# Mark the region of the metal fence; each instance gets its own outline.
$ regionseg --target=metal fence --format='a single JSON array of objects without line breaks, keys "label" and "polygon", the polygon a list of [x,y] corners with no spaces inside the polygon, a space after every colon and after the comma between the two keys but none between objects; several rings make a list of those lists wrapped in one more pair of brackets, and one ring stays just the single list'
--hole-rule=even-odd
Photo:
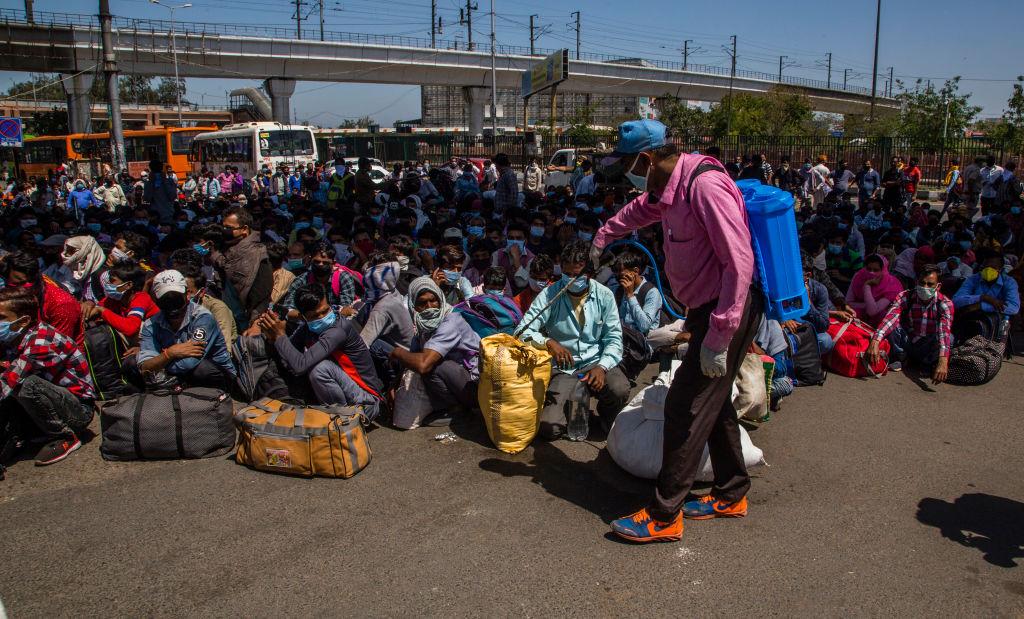
[{"label": "metal fence", "polygon": [[[673,139],[684,152],[705,151],[710,147],[719,147],[723,162],[731,161],[736,156],[762,154],[776,168],[784,157],[789,157],[795,166],[800,166],[807,158],[813,161],[820,155],[827,155],[830,167],[843,160],[849,169],[858,170],[864,161],[871,160],[880,173],[885,170],[893,156],[918,159],[925,185],[934,187],[941,184],[951,160],[958,159],[963,167],[977,158],[992,154],[1000,164],[1020,154],[1012,152],[1001,142],[972,139],[946,139],[945,148],[937,149],[897,138],[852,138],[783,136],[777,137],[730,136],[726,138],[686,137]],[[583,147],[599,147],[603,142],[610,151],[615,137],[608,135],[599,135],[597,140],[580,141],[564,135],[545,140],[540,148],[532,147],[523,135],[475,136],[464,134],[430,135],[416,134],[367,134],[363,135],[334,136],[329,143],[321,139],[319,146],[323,157],[328,158],[332,152],[344,150],[345,156],[370,156],[388,163],[421,160],[438,163],[453,157],[489,158],[500,151],[508,154],[514,166],[524,166],[534,155],[544,164],[560,149]]]}]

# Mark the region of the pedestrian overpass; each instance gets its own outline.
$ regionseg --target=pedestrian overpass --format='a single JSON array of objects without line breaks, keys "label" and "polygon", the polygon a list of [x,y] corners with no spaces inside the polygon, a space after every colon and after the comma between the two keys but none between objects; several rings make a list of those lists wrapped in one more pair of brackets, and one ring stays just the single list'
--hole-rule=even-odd
[{"label": "pedestrian overpass", "polygon": [[[460,42],[334,32],[326,33],[325,40],[295,39],[290,28],[186,23],[155,20],[114,18],[113,40],[120,72],[156,76],[173,76],[175,50],[180,77],[262,80],[271,100],[274,121],[289,122],[291,96],[297,81],[355,82],[463,87],[470,105],[470,132],[480,133],[491,82],[491,50],[482,44],[469,51]],[[815,111],[843,114],[868,112],[871,93],[862,87],[841,88],[838,84],[790,77],[780,81],[773,75],[739,70],[733,78],[725,68],[665,62],[584,53],[580,59],[570,59],[570,78],[558,86],[558,91],[625,96],[675,96],[685,100],[718,101],[729,92],[764,93],[780,84],[806,95]],[[74,78],[63,81],[71,105],[87,107],[92,75],[102,70],[101,32],[95,15],[37,12],[31,24],[22,12],[4,8],[0,13],[0,71],[57,72]],[[498,88],[519,89],[523,72],[540,59],[522,47],[498,46],[495,50]],[[877,106],[893,109],[899,104],[892,98],[877,98]],[[538,50],[539,56],[551,50]]]}]

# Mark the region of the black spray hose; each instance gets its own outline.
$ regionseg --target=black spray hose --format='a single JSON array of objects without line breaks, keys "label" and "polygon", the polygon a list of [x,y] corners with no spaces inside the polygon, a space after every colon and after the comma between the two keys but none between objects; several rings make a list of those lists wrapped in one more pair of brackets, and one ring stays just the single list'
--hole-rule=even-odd
[{"label": "black spray hose", "polygon": [[641,243],[627,239],[622,239],[612,243],[604,249],[607,251],[619,245],[629,245],[639,249],[648,257],[654,274],[655,284],[663,299],[663,308],[667,313],[676,318],[681,320],[685,320],[685,316],[679,314],[672,308],[668,302],[668,297],[664,292],[656,260],[652,253]]}]

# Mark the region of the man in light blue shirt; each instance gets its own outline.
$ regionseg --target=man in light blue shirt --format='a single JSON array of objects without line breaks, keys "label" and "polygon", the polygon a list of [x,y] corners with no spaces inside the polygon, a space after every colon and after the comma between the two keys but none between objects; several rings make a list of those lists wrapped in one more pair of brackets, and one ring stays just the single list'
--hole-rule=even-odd
[{"label": "man in light blue shirt", "polygon": [[539,431],[541,436],[550,440],[561,436],[566,432],[572,395],[581,381],[589,393],[597,399],[597,412],[606,431],[629,399],[629,381],[618,366],[622,359],[622,328],[614,295],[608,288],[590,279],[586,272],[591,244],[576,240],[567,244],[561,254],[562,279],[542,289],[523,318],[523,324],[528,326],[522,334],[522,339],[538,348],[546,350],[552,355],[554,370],[545,398],[545,406],[541,413]]},{"label": "man in light blue shirt", "polygon": [[976,335],[992,336],[1003,317],[1016,315],[1020,310],[1020,300],[1018,286],[1015,280],[1003,272],[1004,259],[1002,254],[994,251],[979,250],[977,258],[979,271],[966,279],[953,298],[955,309],[953,331],[958,341],[964,341]]}]

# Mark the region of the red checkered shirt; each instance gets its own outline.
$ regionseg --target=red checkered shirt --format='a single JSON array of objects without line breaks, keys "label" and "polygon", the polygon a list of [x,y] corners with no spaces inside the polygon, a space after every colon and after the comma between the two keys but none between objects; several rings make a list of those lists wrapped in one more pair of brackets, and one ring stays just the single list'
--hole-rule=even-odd
[{"label": "red checkered shirt", "polygon": [[65,388],[82,401],[96,398],[88,365],[84,355],[72,339],[56,331],[54,327],[46,323],[41,322],[31,327],[15,348],[9,348],[0,377],[0,398],[7,398],[14,392],[22,381],[29,376],[39,376],[51,383]]},{"label": "red checkered shirt", "polygon": [[914,289],[899,294],[893,303],[873,336],[874,340],[880,341],[890,334],[900,323],[902,317],[907,316],[910,321],[909,336],[912,342],[929,335],[937,334],[941,357],[949,357],[952,338],[951,332],[954,310],[953,301],[939,293],[928,305],[922,304]]}]

